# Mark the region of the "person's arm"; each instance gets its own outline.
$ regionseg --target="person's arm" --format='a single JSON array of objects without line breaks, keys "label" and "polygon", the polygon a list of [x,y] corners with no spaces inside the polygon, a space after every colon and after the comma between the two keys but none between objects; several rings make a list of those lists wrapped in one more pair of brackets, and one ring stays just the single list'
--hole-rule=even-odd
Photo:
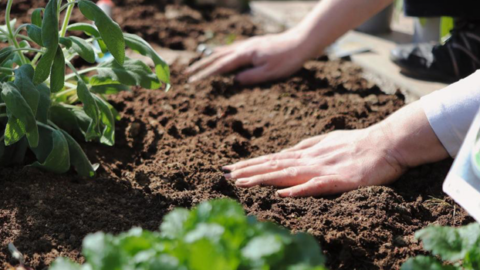
[{"label": "person's arm", "polygon": [[474,118],[480,107],[480,71],[478,71],[464,79],[443,89],[426,96],[421,99],[422,106],[433,129],[446,149],[452,157],[456,156],[460,148]]},{"label": "person's arm", "polygon": [[237,75],[236,79],[243,84],[251,84],[286,77],[301,68],[305,61],[319,56],[325,48],[349,30],[354,28],[390,4],[394,0],[322,0],[306,18],[297,26],[283,33],[279,34],[256,37],[227,46],[218,48],[212,55],[196,63],[186,70],[186,74],[192,74],[190,81],[195,81],[213,75],[228,73],[244,66],[252,65],[254,67]]},{"label": "person's arm", "polygon": [[291,148],[276,154],[269,155],[248,160],[224,167],[228,173],[224,177],[231,179],[236,179],[236,185],[245,188],[257,185],[269,185],[283,187],[278,193],[281,197],[313,196],[339,193],[355,189],[362,186],[377,185],[383,185],[393,182],[408,168],[441,160],[447,158],[448,154],[431,127],[420,102],[414,102],[398,111],[383,121],[366,129],[343,131],[337,131],[308,139]]}]

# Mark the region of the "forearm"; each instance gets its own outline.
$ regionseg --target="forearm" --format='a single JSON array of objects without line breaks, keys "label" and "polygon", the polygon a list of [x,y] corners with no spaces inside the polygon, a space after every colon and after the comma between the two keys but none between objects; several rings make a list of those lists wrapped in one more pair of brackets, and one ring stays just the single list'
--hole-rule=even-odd
[{"label": "forearm", "polygon": [[301,23],[291,30],[292,34],[298,36],[302,41],[303,49],[307,50],[311,53],[311,57],[316,57],[320,55],[324,49],[348,31],[358,26],[393,2],[393,0],[321,0],[314,9]]},{"label": "forearm", "polygon": [[380,129],[391,147],[389,151],[392,151],[392,155],[397,158],[399,163],[406,167],[413,167],[442,160],[449,156],[447,152],[440,141],[432,128],[422,107],[418,101],[406,106],[393,114],[382,122],[371,128]]}]

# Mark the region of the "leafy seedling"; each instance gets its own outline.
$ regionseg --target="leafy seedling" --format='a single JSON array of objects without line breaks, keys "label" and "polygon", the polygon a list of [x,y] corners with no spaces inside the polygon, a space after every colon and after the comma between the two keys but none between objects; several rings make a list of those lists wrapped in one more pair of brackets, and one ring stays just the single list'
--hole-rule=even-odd
[{"label": "leafy seedling", "polygon": [[[166,63],[148,43],[136,35],[123,33],[120,27],[94,3],[88,0],[50,0],[45,8],[35,9],[31,16],[31,23],[23,24],[16,28],[16,21],[11,19],[12,0],[8,0],[5,15],[6,25],[0,26],[0,42],[7,42],[8,46],[0,50],[0,130],[0,166],[23,164],[25,155],[30,150],[37,160],[29,165],[56,173],[65,173],[72,167],[82,176],[91,177],[95,175],[96,166],[92,165],[80,146],[74,138],[84,138],[87,142],[94,141],[111,146],[115,143],[115,122],[117,113],[107,100],[106,95],[128,90],[130,86],[139,86],[149,89],[157,89],[164,85],[167,91],[170,87],[170,71]],[[126,47],[153,60],[154,70],[140,61],[127,58],[125,54]],[[80,12],[94,24],[80,23],[70,24],[70,18],[74,8],[79,8]],[[95,66],[95,59],[107,52],[113,56],[113,60]],[[72,64],[72,60],[79,57],[92,65],[79,70]],[[85,39],[72,35],[79,31],[89,37]],[[94,43],[99,45],[100,50],[95,47]],[[60,25],[61,14],[64,18]]]},{"label": "leafy seedling", "polygon": [[160,232],[151,232],[136,228],[116,236],[100,232],[89,235],[83,241],[83,254],[86,260],[85,264],[81,266],[63,258],[57,259],[49,270],[71,270],[88,269],[92,270],[115,269],[148,270],[160,269],[165,270],[230,270],[245,269],[308,270],[324,270],[324,258],[316,241],[312,236],[303,233],[293,234],[286,229],[271,223],[259,222],[253,217],[247,217],[242,208],[237,202],[226,199],[220,199],[202,203],[192,210],[177,209],[166,215],[160,228]]},{"label": "leafy seedling", "polygon": [[433,226],[421,230],[416,233],[416,238],[422,240],[424,249],[432,253],[433,256],[419,256],[410,259],[402,265],[401,270],[476,270],[480,269],[480,224],[474,223],[463,227],[455,228],[451,227]]}]

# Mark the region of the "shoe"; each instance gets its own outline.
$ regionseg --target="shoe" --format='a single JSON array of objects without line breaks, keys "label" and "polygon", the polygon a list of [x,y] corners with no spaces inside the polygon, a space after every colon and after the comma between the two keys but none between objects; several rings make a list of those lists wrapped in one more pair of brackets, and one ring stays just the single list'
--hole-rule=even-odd
[{"label": "shoe", "polygon": [[480,23],[477,21],[473,23],[468,21],[458,20],[448,39],[442,44],[424,43],[416,44],[400,45],[391,51],[390,57],[393,62],[402,68],[402,72],[407,75],[421,79],[451,83],[468,76],[480,68]]}]

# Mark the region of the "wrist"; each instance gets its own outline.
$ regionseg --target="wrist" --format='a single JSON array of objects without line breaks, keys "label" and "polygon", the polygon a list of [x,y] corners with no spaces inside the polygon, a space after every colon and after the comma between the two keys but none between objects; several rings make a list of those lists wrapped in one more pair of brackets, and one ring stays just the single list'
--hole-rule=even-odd
[{"label": "wrist", "polygon": [[430,125],[423,109],[418,102],[414,102],[398,111],[383,121],[376,125],[376,126],[383,134],[391,153],[401,166],[408,168],[417,166],[428,163],[436,162],[449,157],[447,152],[437,137]]},{"label": "wrist", "polygon": [[306,61],[318,58],[323,52],[326,47],[319,43],[309,31],[300,25],[292,28],[285,33],[292,41],[295,45],[295,50],[300,54],[299,57],[304,61]]}]

